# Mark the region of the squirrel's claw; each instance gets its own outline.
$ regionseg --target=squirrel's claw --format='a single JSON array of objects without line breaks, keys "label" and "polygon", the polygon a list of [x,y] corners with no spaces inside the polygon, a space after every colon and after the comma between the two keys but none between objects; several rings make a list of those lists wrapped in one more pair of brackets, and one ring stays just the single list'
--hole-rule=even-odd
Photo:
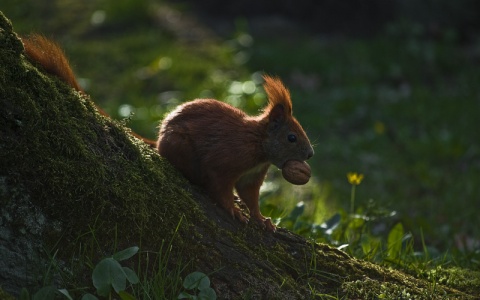
[{"label": "squirrel's claw", "polygon": [[233,218],[238,220],[242,223],[244,224],[248,224],[249,220],[243,213],[240,208],[234,207],[233,207],[230,212]]}]

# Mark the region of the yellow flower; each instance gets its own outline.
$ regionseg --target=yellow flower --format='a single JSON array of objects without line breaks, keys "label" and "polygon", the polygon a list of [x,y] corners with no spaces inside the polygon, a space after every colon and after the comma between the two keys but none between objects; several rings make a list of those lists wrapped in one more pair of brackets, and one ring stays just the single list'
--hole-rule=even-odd
[{"label": "yellow flower", "polygon": [[379,135],[381,135],[385,133],[386,129],[386,127],[384,123],[380,121],[376,121],[374,124],[374,131]]},{"label": "yellow flower", "polygon": [[349,172],[347,175],[348,182],[353,185],[359,185],[363,179],[365,175],[354,172]]}]

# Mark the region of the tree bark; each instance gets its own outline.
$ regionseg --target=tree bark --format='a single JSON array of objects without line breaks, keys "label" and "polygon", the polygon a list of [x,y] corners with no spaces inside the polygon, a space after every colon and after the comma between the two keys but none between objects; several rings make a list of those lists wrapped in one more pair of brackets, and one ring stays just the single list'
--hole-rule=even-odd
[{"label": "tree bark", "polygon": [[195,269],[208,274],[219,298],[224,299],[248,298],[253,299],[306,299],[329,295],[354,299],[378,297],[382,294],[395,297],[404,293],[427,299],[447,295],[451,298],[467,299],[475,297],[449,287],[437,285],[434,289],[430,283],[397,271],[356,259],[330,246],[312,242],[280,227],[276,233],[269,233],[251,224],[244,226],[213,204],[199,188],[193,187],[153,150],[129,134],[129,130],[119,123],[100,116],[89,98],[81,95],[55,78],[48,77],[25,59],[21,42],[14,32],[9,21],[0,13],[0,242],[0,287],[16,296],[22,287],[37,288],[50,279],[55,284],[67,284],[65,277],[48,271],[51,266],[59,273],[71,273],[72,282],[83,283],[91,280],[77,262],[87,255],[99,259],[118,250],[135,245],[141,246],[142,254],[138,260],[130,263],[152,268],[145,253],[166,251],[164,245],[171,243],[170,258],[165,267],[172,269],[185,265],[184,276]]}]

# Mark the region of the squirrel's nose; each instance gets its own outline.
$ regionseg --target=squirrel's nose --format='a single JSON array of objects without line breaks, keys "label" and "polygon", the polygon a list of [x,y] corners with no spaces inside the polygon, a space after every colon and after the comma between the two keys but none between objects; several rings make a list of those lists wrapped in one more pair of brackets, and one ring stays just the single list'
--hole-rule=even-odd
[{"label": "squirrel's nose", "polygon": [[314,151],[312,147],[311,146],[307,154],[307,160],[311,158],[314,154]]}]

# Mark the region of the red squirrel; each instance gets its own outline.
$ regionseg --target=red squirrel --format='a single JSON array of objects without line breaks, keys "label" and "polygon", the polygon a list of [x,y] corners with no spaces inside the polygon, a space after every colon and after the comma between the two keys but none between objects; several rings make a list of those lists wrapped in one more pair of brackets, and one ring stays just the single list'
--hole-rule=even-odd
[{"label": "red squirrel", "polygon": [[[184,103],[168,114],[162,122],[156,147],[160,155],[164,157],[192,183],[204,188],[213,201],[242,223],[247,223],[249,219],[234,204],[234,189],[250,211],[250,218],[270,231],[275,231],[276,227],[270,220],[262,215],[259,208],[259,191],[271,163],[281,169],[288,160],[306,161],[313,156],[314,151],[307,136],[302,127],[292,114],[292,104],[289,91],[277,77],[264,76],[264,86],[269,102],[261,114],[254,116],[249,116],[239,109],[220,101],[212,99],[199,99]],[[26,55],[32,61],[42,66],[44,70],[58,77],[77,90],[81,91],[63,51],[57,44],[39,35],[33,35],[23,40]]]}]

